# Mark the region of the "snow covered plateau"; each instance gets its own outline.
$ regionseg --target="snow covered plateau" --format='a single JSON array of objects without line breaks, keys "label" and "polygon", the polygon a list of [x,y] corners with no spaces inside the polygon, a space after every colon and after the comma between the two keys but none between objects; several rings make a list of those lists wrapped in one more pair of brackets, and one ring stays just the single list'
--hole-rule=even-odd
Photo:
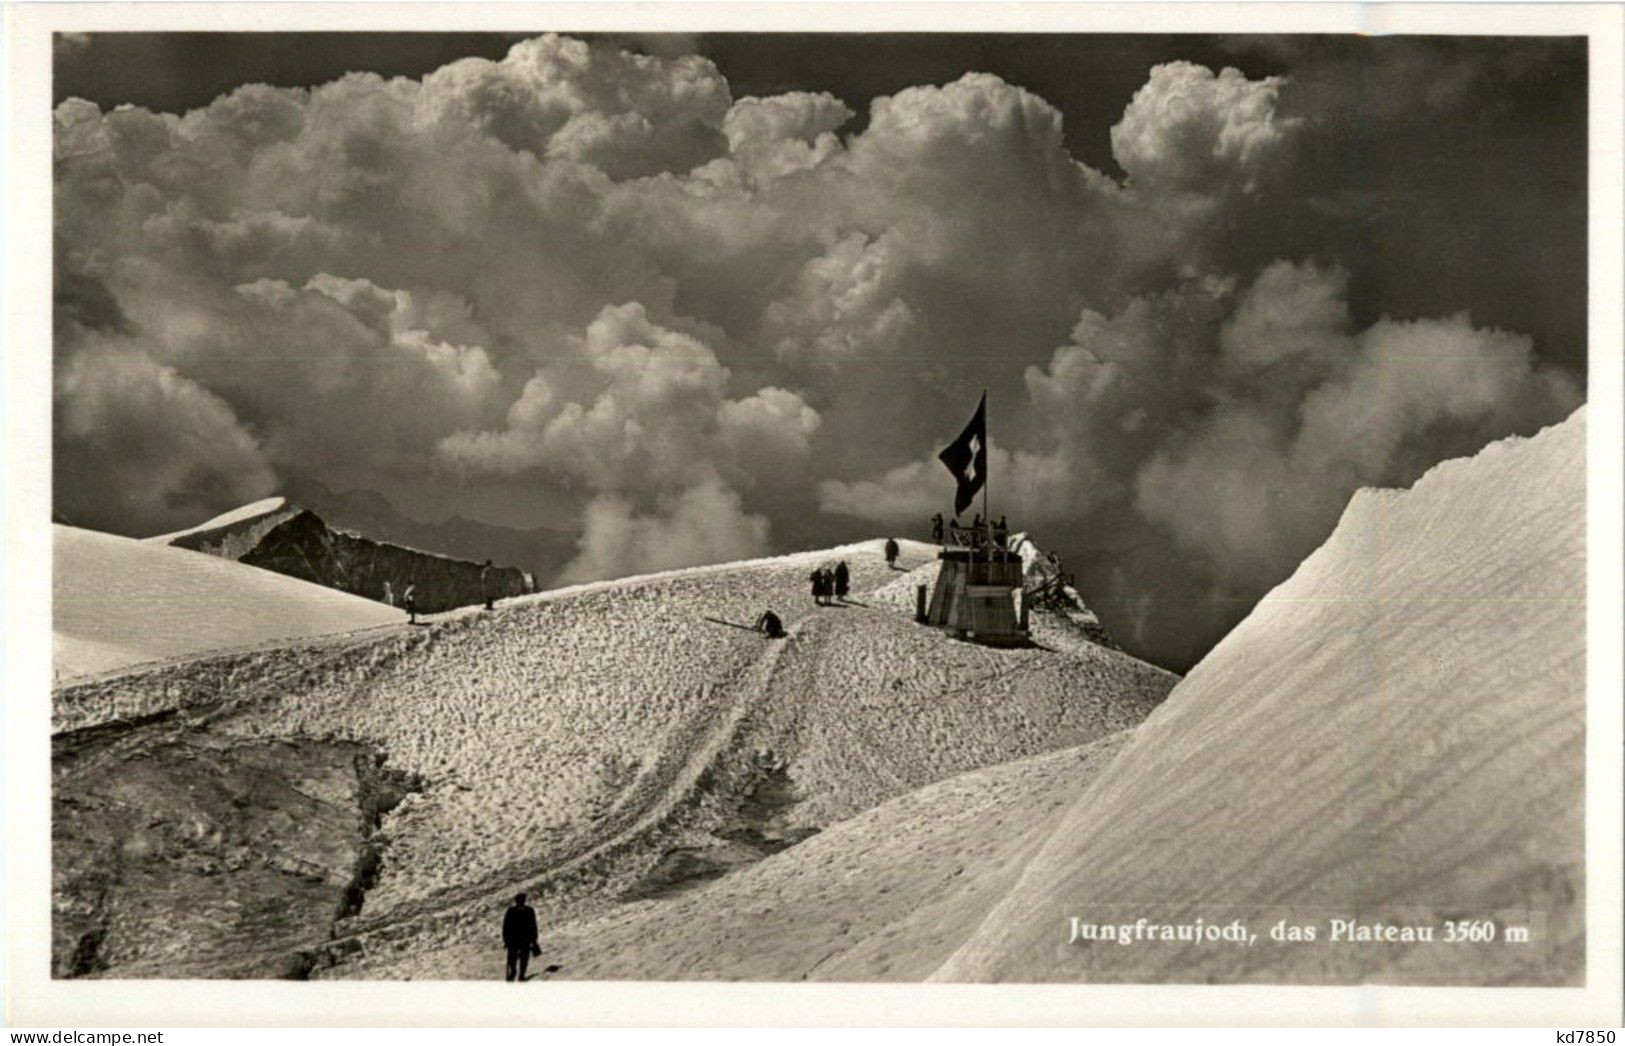
[{"label": "snow covered plateau", "polygon": [[[958,641],[912,621],[913,587],[932,575],[934,547],[905,541],[899,569],[886,566],[879,541],[560,590],[404,624],[172,659],[58,687],[54,705],[56,969],[59,976],[265,976],[440,979],[500,976],[496,928],[510,895],[526,889],[541,916],[545,975],[559,978],[1485,984],[1577,984],[1584,977],[1584,408],[1562,424],[1435,467],[1410,489],[1360,491],[1330,538],[1183,680],[1114,649],[1082,602],[1034,612],[1035,646],[1000,650]],[[1334,942],[1330,923],[1491,922],[1529,934],[1515,943]],[[1074,925],[1195,925],[1247,925],[1252,942],[1074,940]],[[808,571],[839,559],[853,568],[853,601],[824,609],[806,595]],[[767,607],[784,617],[790,637],[770,641],[747,627]],[[1276,924],[1322,927],[1316,941],[1276,939]]]}]

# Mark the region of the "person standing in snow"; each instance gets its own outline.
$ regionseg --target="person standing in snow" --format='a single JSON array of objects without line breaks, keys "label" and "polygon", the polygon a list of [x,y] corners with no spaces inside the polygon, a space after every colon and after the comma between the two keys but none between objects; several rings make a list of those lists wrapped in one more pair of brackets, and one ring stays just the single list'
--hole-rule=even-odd
[{"label": "person standing in snow", "polygon": [[485,610],[490,611],[494,609],[493,574],[493,567],[492,560],[487,559],[480,571],[480,579]]},{"label": "person standing in snow", "polygon": [[383,583],[383,600],[387,605],[394,606],[395,601],[390,581],[386,579]]},{"label": "person standing in snow", "polygon": [[771,609],[762,612],[755,625],[755,630],[762,633],[771,639],[783,638],[785,634],[781,620]]},{"label": "person standing in snow", "polygon": [[415,585],[409,582],[403,593],[402,600],[404,609],[409,613],[409,624],[416,624],[415,591]]},{"label": "person standing in snow", "polygon": [[809,576],[812,594],[815,600],[815,604],[822,605],[823,601],[823,572],[822,568],[816,568]]},{"label": "person standing in snow", "polygon": [[833,576],[834,592],[837,599],[844,602],[849,592],[850,574],[847,565],[844,560],[839,562],[835,568]]},{"label": "person standing in snow", "polygon": [[527,896],[524,892],[515,896],[514,904],[507,909],[503,920],[502,935],[507,955],[506,978],[509,982],[526,980],[529,961],[532,956],[540,954],[538,925],[535,912],[526,902]]},{"label": "person standing in snow", "polygon": [[[895,568],[896,562],[900,553],[900,549],[896,540],[892,538],[888,538],[885,543],[884,552],[887,564],[889,568]],[[940,530],[940,515],[936,519],[938,529]]]}]

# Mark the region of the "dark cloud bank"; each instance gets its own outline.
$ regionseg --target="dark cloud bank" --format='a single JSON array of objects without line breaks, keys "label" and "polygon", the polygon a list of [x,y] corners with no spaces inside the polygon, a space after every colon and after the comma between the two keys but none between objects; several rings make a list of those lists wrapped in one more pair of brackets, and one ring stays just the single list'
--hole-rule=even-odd
[{"label": "dark cloud bank", "polygon": [[[55,505],[61,517],[126,534],[177,527],[299,481],[380,492],[410,515],[580,527],[580,549],[561,579],[596,578],[888,533],[916,533],[951,490],[932,454],[990,390],[995,510],[1063,552],[1090,600],[1135,651],[1177,668],[1190,664],[1326,535],[1355,487],[1407,484],[1434,462],[1562,418],[1584,398],[1584,41],[1483,39],[1010,37],[963,55],[974,38],[814,37],[776,74],[760,65],[785,40],[584,41],[550,35],[521,41],[457,40],[485,58],[381,51],[372,72],[301,77],[297,67],[169,111],[113,102],[180,90],[186,67],[117,85],[88,77],[99,47],[174,46],[161,38],[63,40],[56,117]],[[921,75],[913,86],[876,80],[875,67]]]}]

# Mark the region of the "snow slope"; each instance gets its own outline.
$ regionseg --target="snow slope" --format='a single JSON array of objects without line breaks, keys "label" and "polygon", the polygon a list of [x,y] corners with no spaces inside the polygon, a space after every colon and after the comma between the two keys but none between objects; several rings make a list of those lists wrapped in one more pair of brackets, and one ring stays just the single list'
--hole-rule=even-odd
[{"label": "snow slope", "polygon": [[273,496],[232,509],[195,526],[179,531],[149,537],[141,540],[155,544],[170,544],[179,538],[240,524],[279,512],[287,506],[287,500],[281,496]]},{"label": "snow slope", "polygon": [[54,666],[59,679],[105,672],[151,661],[214,650],[366,628],[405,621],[402,613],[386,606],[220,558],[160,544],[59,525],[53,525],[53,596]]},{"label": "snow slope", "polygon": [[[1096,742],[969,772],[920,788],[839,823],[766,860],[674,898],[626,904],[598,917],[545,928],[543,965],[558,964],[560,979],[921,981],[977,927],[1014,883],[1030,854],[1048,838],[1061,814],[1131,736],[1126,730]],[[419,943],[374,955],[340,970],[342,976],[402,979],[475,979],[491,976],[495,966],[484,934],[429,949]]]},{"label": "snow slope", "polygon": [[[1576,984],[1583,978],[1583,854],[1585,563],[1585,408],[1528,440],[1510,439],[1432,469],[1408,491],[1368,490],[1354,496],[1332,537],[1197,666],[1070,809],[1007,896],[934,976],[951,981],[1235,981]],[[1326,940],[1332,918],[1395,924],[1490,919],[1532,928],[1528,944],[1337,944]],[[1092,922],[1243,921],[1260,935],[1256,945],[1067,943],[1069,916]],[[1267,931],[1279,919],[1321,927],[1315,944],[1271,942]]]},{"label": "snow slope", "polygon": [[[207,707],[212,745],[260,744],[273,737],[361,743],[387,756],[388,767],[423,783],[380,823],[381,866],[358,915],[335,926],[335,939],[312,941],[317,970],[402,948],[412,954],[488,933],[488,908],[526,887],[539,897],[544,921],[591,916],[662,877],[673,852],[717,847],[772,852],[887,800],[964,771],[1101,740],[1141,721],[1174,684],[1175,676],[1114,650],[993,649],[951,639],[868,597],[901,574],[885,565],[881,540],[821,551],[667,573],[505,601],[493,613],[468,612],[317,653],[301,648],[165,666],[56,693],[58,730],[190,704]],[[817,608],[806,590],[811,569],[843,558],[852,570],[853,602]],[[769,641],[747,627],[768,606],[784,617],[789,639]],[[930,563],[935,549],[908,542],[903,567]]]}]

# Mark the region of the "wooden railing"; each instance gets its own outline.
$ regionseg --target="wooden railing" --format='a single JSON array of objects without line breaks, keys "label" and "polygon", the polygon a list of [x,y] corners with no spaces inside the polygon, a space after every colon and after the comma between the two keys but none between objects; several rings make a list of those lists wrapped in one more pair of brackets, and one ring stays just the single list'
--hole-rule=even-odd
[{"label": "wooden railing", "polygon": [[944,545],[955,547],[978,549],[985,547],[990,543],[997,548],[1007,547],[1009,535],[1008,531],[986,526],[980,528],[964,525],[947,525]]}]

